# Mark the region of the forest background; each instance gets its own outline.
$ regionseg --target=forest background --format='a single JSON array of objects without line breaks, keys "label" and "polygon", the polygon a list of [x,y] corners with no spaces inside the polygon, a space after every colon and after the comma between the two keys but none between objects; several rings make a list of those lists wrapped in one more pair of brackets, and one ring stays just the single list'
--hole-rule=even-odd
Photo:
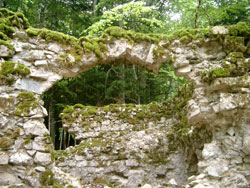
[{"label": "forest background", "polygon": [[[32,27],[39,28],[45,28],[61,32],[78,37],[85,36],[89,37],[99,35],[110,26],[118,26],[126,29],[144,33],[156,33],[168,35],[179,29],[196,28],[205,28],[217,25],[230,25],[238,23],[240,21],[249,22],[250,18],[250,0],[143,0],[139,1],[135,0],[34,0],[0,0],[0,8],[7,8],[10,10],[23,12],[28,19]],[[184,78],[179,78],[174,75],[173,69],[167,62],[163,64],[157,76],[143,68],[133,65],[125,65],[122,61],[109,65],[99,65],[75,78],[65,78],[58,82],[48,91],[42,96],[49,114],[46,123],[51,133],[52,140],[56,149],[63,149],[70,145],[70,138],[74,138],[74,135],[70,135],[63,131],[59,115],[66,105],[73,105],[79,103],[84,105],[101,106],[116,103],[122,104],[127,103],[146,104],[153,101],[162,102],[171,98],[177,93],[178,87],[186,82]]]}]

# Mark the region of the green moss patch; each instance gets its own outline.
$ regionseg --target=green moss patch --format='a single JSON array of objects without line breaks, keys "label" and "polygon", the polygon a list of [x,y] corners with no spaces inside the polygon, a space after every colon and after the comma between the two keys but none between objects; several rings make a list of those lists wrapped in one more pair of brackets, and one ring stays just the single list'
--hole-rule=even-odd
[{"label": "green moss patch", "polygon": [[17,63],[9,61],[4,61],[6,62],[1,63],[0,72],[0,85],[12,85],[14,83],[15,79],[15,75],[25,76],[29,74],[30,74],[30,69],[24,65],[22,64]]},{"label": "green moss patch", "polygon": [[0,38],[0,45],[4,45],[5,46],[9,49],[13,51],[15,51],[15,50],[12,44],[11,44],[7,41],[1,40]]},{"label": "green moss patch", "polygon": [[39,105],[35,97],[34,98],[34,93],[28,92],[23,92],[19,93],[19,94],[17,98],[20,100],[18,101],[20,101],[15,112],[16,115],[21,116],[29,116],[30,112],[36,108],[40,106]]},{"label": "green moss patch", "polygon": [[15,81],[16,80],[12,77],[7,77],[0,74],[0,85],[6,85],[11,86]]},{"label": "green moss patch", "polygon": [[38,36],[38,37],[46,40],[47,41],[55,41],[63,44],[67,44],[75,46],[79,45],[78,44],[78,39],[75,38],[75,37],[58,32],[46,29],[36,29],[31,27],[27,29],[26,32],[29,36]]},{"label": "green moss patch", "polygon": [[30,36],[37,36],[41,33],[41,29],[36,29],[32,27],[29,27],[26,31],[26,33]]},{"label": "green moss patch", "polygon": [[35,99],[34,93],[30,92],[23,92],[19,93],[17,97],[19,101],[23,102],[24,101],[34,101]]},{"label": "green moss patch", "polygon": [[79,39],[80,43],[83,44],[84,51],[87,52],[94,52],[98,58],[102,58],[102,54],[107,51],[107,49],[103,42],[105,42],[105,39],[94,37],[83,37]]},{"label": "green moss patch", "polygon": [[202,81],[210,83],[215,79],[221,77],[226,77],[230,76],[230,71],[226,69],[222,68],[216,68],[214,69],[210,69],[212,70],[202,72],[201,79],[202,77]]},{"label": "green moss patch", "polygon": [[234,52],[245,52],[247,48],[246,47],[244,44],[245,43],[245,39],[244,37],[232,36],[226,36],[225,39],[224,44],[224,48],[227,53]]},{"label": "green moss patch", "polygon": [[[1,8],[3,9],[0,9],[0,39],[6,41],[12,38],[13,34],[15,31],[15,27],[19,28],[20,29],[26,29],[29,27],[29,23],[27,19],[23,14],[19,12],[15,12],[15,13],[5,8]],[[13,50],[15,49],[8,44],[2,42],[0,43],[4,43],[1,45],[5,45],[7,46],[11,49]]]},{"label": "green moss patch", "polygon": [[15,32],[15,29],[14,28],[7,25],[3,23],[1,23],[0,26],[0,31],[9,36]]},{"label": "green moss patch", "polygon": [[4,136],[1,138],[0,139],[0,148],[1,148],[5,149],[8,148],[14,144],[14,139]]},{"label": "green moss patch", "polygon": [[1,64],[1,68],[0,73],[5,76],[9,75],[10,74],[22,75],[23,76],[30,74],[30,69],[26,66],[22,64],[9,61],[6,61]]},{"label": "green moss patch", "polygon": [[137,33],[133,31],[128,31],[116,26],[114,26],[105,30],[105,32],[106,34],[115,38],[124,38],[130,40],[128,41],[138,42],[145,41],[150,42],[157,43],[162,40],[165,39],[167,39],[167,37],[166,35],[148,34],[141,33]]},{"label": "green moss patch", "polygon": [[7,39],[8,41],[8,36],[2,32],[0,32],[0,40],[6,41]]},{"label": "green moss patch", "polygon": [[42,184],[40,185],[45,185],[49,186],[53,185],[55,181],[54,178],[54,173],[49,169],[41,173],[39,177],[39,182]]},{"label": "green moss patch", "polygon": [[235,25],[229,27],[229,34],[233,36],[242,36],[249,37],[250,35],[250,26],[245,22],[240,22]]},{"label": "green moss patch", "polygon": [[196,40],[200,38],[207,38],[211,36],[210,28],[203,28],[199,29],[181,29],[176,31],[169,35],[168,36],[168,40],[171,42],[177,39],[178,39],[183,43],[188,43],[192,41],[193,39]]},{"label": "green moss patch", "polygon": [[24,116],[29,116],[30,112],[39,106],[37,101],[25,101],[21,103],[20,103],[17,108],[15,112],[15,114],[21,116],[21,115]]},{"label": "green moss patch", "polygon": [[[81,42],[80,39],[78,39],[72,36],[64,34],[60,32],[53,31],[46,29],[37,29],[30,27],[26,30],[26,32],[27,34],[32,37],[33,36],[44,39],[49,42],[57,42],[61,44],[62,44],[62,48],[64,48],[67,54],[66,54],[61,54],[60,57],[60,62],[65,65],[65,66],[70,67],[75,63],[79,62],[82,58],[83,52],[80,42]],[[67,53],[72,55],[75,59],[75,62],[73,62],[72,63]]]}]

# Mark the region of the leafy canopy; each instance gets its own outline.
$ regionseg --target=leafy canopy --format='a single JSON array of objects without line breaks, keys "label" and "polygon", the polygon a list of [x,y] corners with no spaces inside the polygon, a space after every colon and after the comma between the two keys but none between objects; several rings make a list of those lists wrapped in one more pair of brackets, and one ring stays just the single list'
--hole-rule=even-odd
[{"label": "leafy canopy", "polygon": [[129,30],[133,30],[137,32],[149,33],[150,32],[161,32],[161,31],[164,26],[164,22],[158,19],[160,13],[156,11],[156,7],[154,6],[146,6],[146,3],[140,1],[138,2],[131,2],[126,4],[120,5],[112,9],[107,11],[102,15],[100,20],[92,25],[85,31],[81,34],[86,35],[99,35],[110,26],[119,26],[125,29]]}]

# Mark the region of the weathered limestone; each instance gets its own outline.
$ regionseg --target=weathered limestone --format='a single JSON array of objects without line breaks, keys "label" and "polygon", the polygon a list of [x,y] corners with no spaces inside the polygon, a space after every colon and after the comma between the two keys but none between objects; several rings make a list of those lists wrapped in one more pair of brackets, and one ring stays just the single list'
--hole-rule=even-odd
[{"label": "weathered limestone", "polygon": [[[148,183],[154,186],[168,182],[173,176],[180,186],[183,182],[193,187],[248,187],[250,179],[249,148],[249,103],[249,86],[249,73],[250,67],[248,55],[231,58],[235,54],[232,48],[230,52],[228,38],[222,43],[218,38],[194,41],[189,44],[183,44],[176,40],[168,48],[172,53],[171,55],[175,58],[174,65],[177,75],[184,76],[193,83],[194,89],[192,97],[185,107],[188,126],[187,135],[182,135],[184,140],[184,150],[175,148],[176,153],[171,154],[171,140],[167,139],[161,146],[155,146],[163,150],[165,158],[161,155],[160,159],[175,159],[172,167],[170,161],[164,161],[161,166],[159,157],[152,170],[148,165],[150,153],[145,150],[154,148],[153,145],[145,146],[151,139],[156,137],[165,140],[163,135],[169,133],[175,123],[167,120],[150,122],[150,118],[146,114],[145,107],[139,106],[133,111],[126,111],[126,106],[116,106],[114,113],[110,108],[106,111],[98,107],[94,116],[89,115],[85,117],[84,110],[75,109],[70,119],[65,119],[64,126],[69,132],[75,134],[77,140],[82,140],[79,147],[66,149],[67,156],[60,155],[56,163],[69,173],[80,176],[88,180],[95,181],[96,177],[101,177],[110,183],[114,181],[121,186],[134,187]],[[141,111],[144,115],[138,124],[142,127],[135,129],[135,124],[130,124],[126,117],[130,116],[136,120]],[[107,166],[102,167],[94,165],[95,170],[90,162],[94,161],[98,163],[107,160]],[[223,27],[221,32],[216,27],[213,33],[224,35],[229,31]],[[112,167],[118,176],[115,181],[109,171],[104,171]],[[123,154],[127,158],[119,159],[112,157],[112,153]],[[98,147],[94,144],[98,139],[102,139],[104,146]],[[130,160],[134,157],[128,151],[136,151],[136,160]],[[108,157],[102,153],[103,148],[107,149]],[[74,152],[80,153],[81,157],[74,158]],[[186,181],[185,176],[193,173],[198,175],[190,176]],[[155,157],[159,154],[158,150],[153,150]],[[96,156],[89,157],[90,150]],[[157,112],[154,116],[165,117]],[[116,163],[120,164],[118,169],[114,169]],[[110,142],[106,143],[107,138],[111,138]],[[185,174],[178,174],[179,169]],[[159,133],[154,132],[161,127]],[[228,68],[229,73],[223,70]],[[219,71],[224,71],[225,76]],[[172,121],[176,116],[171,116]],[[140,159],[146,159],[143,163]],[[171,167],[175,170],[170,172]],[[161,173],[157,170],[161,168]],[[113,132],[118,134],[110,134]]]},{"label": "weathered limestone", "polygon": [[[167,121],[164,117],[160,118],[154,118],[159,114],[149,110],[155,108],[161,108],[154,104],[150,104],[148,110],[143,106],[120,105],[108,108],[104,106],[105,112],[102,108],[98,109],[96,114],[89,114],[86,116],[81,115],[77,117],[77,114],[82,114],[85,112],[78,108],[72,115],[74,117],[71,122],[69,118],[65,120],[64,128],[70,133],[74,134],[77,140],[81,140],[81,143],[75,148],[68,148],[63,152],[58,151],[55,156],[56,160],[56,165],[66,172],[80,178],[85,181],[96,182],[101,178],[106,183],[112,182],[122,187],[137,187],[149,183],[155,186],[167,182],[173,178],[180,184],[184,183],[187,177],[187,164],[185,164],[184,152],[179,149],[171,150],[170,141],[166,136],[168,132],[166,128],[175,123],[174,119]],[[145,116],[144,113],[150,114],[151,118]],[[162,109],[166,109],[163,105]]]},{"label": "weathered limestone", "polygon": [[[248,36],[235,36],[230,33],[230,28],[220,27],[213,28],[207,36],[188,41],[183,40],[161,41],[157,44],[146,40],[133,43],[124,38],[114,38],[104,44],[107,50],[102,54],[102,58],[98,57],[97,53],[84,51],[81,45],[82,55],[78,57],[71,51],[73,47],[52,40],[48,41],[36,36],[32,37],[27,35],[25,31],[16,29],[11,42],[13,50],[4,45],[0,45],[0,123],[0,187],[6,187],[13,185],[24,187],[33,187],[58,185],[63,186],[72,185],[76,187],[82,187],[80,180],[85,181],[93,181],[133,188],[139,186],[149,187],[166,184],[184,184],[188,187],[248,187],[250,180],[250,133],[249,129],[250,121],[250,78],[249,74],[250,66]],[[193,91],[188,92],[189,87],[169,104],[154,104],[143,106],[135,106],[125,109],[129,106],[114,106],[105,110],[101,108],[91,112],[80,114],[81,110],[76,108],[72,113],[73,117],[64,119],[64,128],[76,135],[76,139],[82,142],[79,145],[57,153],[54,158],[53,147],[43,119],[47,113],[39,96],[64,76],[75,76],[93,67],[97,64],[114,62],[119,59],[125,63],[138,64],[156,72],[162,63],[167,60],[172,61],[177,75],[186,77],[193,85]],[[173,110],[168,115],[168,109]],[[83,46],[86,41],[82,41]]]}]

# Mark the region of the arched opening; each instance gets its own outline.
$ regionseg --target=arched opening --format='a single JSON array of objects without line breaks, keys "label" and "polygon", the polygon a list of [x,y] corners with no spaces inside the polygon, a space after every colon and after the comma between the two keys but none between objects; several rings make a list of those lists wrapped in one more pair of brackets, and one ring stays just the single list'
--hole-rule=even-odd
[{"label": "arched opening", "polygon": [[62,122],[59,116],[63,109],[68,105],[82,104],[88,106],[103,106],[111,104],[126,104],[130,103],[137,104],[148,104],[153,101],[158,102],[163,102],[172,97],[177,93],[179,86],[186,82],[184,78],[175,76],[173,67],[172,67],[167,63],[163,63],[157,75],[137,65],[116,64],[110,64],[98,65],[74,78],[64,78],[53,85],[49,90],[44,93],[42,97],[45,103],[44,105],[48,112],[48,115],[45,119],[45,123],[50,132],[53,144],[56,150],[63,150],[70,146],[74,146],[78,143],[73,134],[70,134],[62,128]]}]

